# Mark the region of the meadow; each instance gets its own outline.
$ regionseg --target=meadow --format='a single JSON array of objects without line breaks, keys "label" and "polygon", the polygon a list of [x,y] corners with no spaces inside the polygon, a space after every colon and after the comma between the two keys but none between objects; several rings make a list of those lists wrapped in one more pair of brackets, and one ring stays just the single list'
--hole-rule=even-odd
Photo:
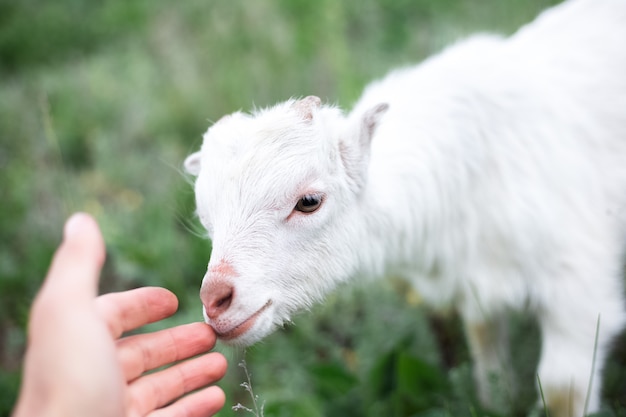
[{"label": "meadow", "polygon": [[[180,298],[180,311],[174,317],[149,329],[202,320],[198,291],[212,248],[194,215],[193,190],[181,167],[185,156],[198,148],[206,127],[226,113],[270,105],[286,99],[314,94],[348,110],[367,83],[396,67],[416,63],[450,43],[478,30],[508,34],[558,0],[273,0],[100,1],[62,0],[49,2],[0,0],[0,415],[8,415],[17,394],[29,304],[46,271],[66,217],[78,209],[95,215],[104,231],[108,257],[101,283],[101,292],[117,291],[144,285],[165,286]],[[238,402],[251,409],[255,404],[242,384],[250,373],[253,390],[266,417],[369,416],[539,416],[544,412],[536,405],[535,368],[539,352],[539,334],[533,321],[523,316],[512,317],[514,366],[519,372],[518,395],[503,386],[490,411],[482,408],[476,400],[469,357],[459,321],[455,314],[432,315],[422,304],[418,295],[394,276],[387,280],[343,287],[324,304],[294,318],[294,323],[245,351],[217,345],[230,361],[229,373],[221,384],[227,394],[227,404],[220,416],[243,416],[249,412],[230,408]],[[608,408],[602,415],[626,415],[626,342],[620,342],[607,368],[604,397]],[[237,365],[245,359],[246,369]]]}]

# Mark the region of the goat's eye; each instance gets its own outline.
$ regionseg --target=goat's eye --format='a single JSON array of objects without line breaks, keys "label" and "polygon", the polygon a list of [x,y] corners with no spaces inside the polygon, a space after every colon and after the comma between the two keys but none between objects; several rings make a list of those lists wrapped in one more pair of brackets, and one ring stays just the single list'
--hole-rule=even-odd
[{"label": "goat's eye", "polygon": [[321,206],[322,200],[322,196],[312,195],[306,195],[301,197],[295,206],[294,210],[299,211],[305,213],[311,213],[317,210]]}]

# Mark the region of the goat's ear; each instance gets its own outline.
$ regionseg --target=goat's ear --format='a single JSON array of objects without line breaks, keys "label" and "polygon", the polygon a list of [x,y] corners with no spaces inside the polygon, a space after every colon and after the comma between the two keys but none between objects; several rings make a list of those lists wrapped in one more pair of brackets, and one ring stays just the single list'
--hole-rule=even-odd
[{"label": "goat's ear", "polygon": [[201,156],[200,152],[195,152],[187,157],[184,162],[184,167],[186,172],[194,176],[198,176],[200,171],[201,163]]},{"label": "goat's ear", "polygon": [[360,135],[359,142],[362,147],[369,147],[371,141],[379,122],[382,117],[387,111],[389,107],[389,103],[381,103],[365,112],[361,124]]},{"label": "goat's ear", "polygon": [[321,98],[314,96],[308,96],[304,98],[296,101],[291,105],[301,117],[306,120],[310,121],[313,117],[313,110],[319,108],[321,104]]},{"label": "goat's ear", "polygon": [[371,141],[381,118],[385,114],[389,107],[388,103],[381,103],[367,110],[359,119],[356,123],[349,127],[348,138],[345,138],[340,144],[340,154],[347,174],[352,183],[359,189],[365,182],[370,150]]}]

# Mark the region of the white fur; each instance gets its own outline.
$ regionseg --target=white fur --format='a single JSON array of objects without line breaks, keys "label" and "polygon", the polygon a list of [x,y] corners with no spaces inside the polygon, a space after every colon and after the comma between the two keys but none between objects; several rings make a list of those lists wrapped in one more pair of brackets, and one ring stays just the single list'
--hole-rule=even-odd
[{"label": "white fur", "polygon": [[[457,44],[418,66],[397,70],[369,86],[348,116],[331,106],[319,106],[315,100],[289,101],[251,115],[236,113],[222,119],[207,131],[201,151],[186,160],[187,169],[196,175],[197,211],[213,242],[213,252],[203,287],[218,279],[234,287],[231,306],[215,320],[207,320],[221,333],[247,322],[250,328],[231,342],[253,344],[290,319],[291,314],[321,300],[337,284],[354,276],[404,275],[432,306],[458,308],[465,322],[482,398],[488,400],[488,374],[506,367],[505,351],[493,342],[501,339],[498,321],[506,310],[526,308],[537,315],[542,331],[543,345],[538,374],[549,405],[557,416],[582,416],[590,378],[597,322],[600,317],[596,368],[589,398],[589,412],[599,408],[599,374],[612,338],[621,330],[626,320],[621,272],[626,235],[626,0],[573,0],[551,9],[507,39],[482,34]],[[309,215],[293,210],[301,195],[324,195],[321,209]],[[213,272],[228,264],[227,274]]]}]

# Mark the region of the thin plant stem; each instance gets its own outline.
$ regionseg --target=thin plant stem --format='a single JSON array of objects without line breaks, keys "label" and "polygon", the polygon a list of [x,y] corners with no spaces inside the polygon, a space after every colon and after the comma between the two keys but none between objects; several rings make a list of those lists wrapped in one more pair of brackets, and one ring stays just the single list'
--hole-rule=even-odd
[{"label": "thin plant stem", "polygon": [[591,395],[592,386],[595,372],[597,351],[599,334],[600,322],[600,315],[598,315],[594,343],[594,347],[593,351],[591,373],[589,379],[589,383],[588,385],[586,399],[585,397],[584,411],[583,415],[587,415],[588,408],[589,404],[589,399]]},{"label": "thin plant stem", "polygon": [[545,398],[544,393],[539,375],[537,373],[537,378],[538,386],[541,397],[542,402],[546,416],[546,417],[550,417],[549,411],[547,406]]}]

